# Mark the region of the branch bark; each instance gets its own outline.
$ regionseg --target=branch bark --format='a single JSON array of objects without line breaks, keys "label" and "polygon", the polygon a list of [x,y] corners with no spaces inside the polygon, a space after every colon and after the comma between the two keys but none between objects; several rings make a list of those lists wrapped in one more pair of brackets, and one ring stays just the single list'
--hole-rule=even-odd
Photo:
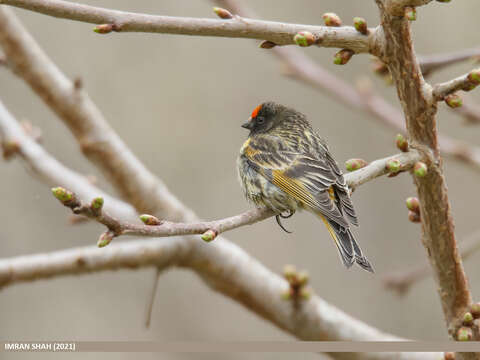
[{"label": "branch bark", "polygon": [[316,45],[324,47],[346,48],[358,53],[369,52],[375,39],[375,29],[370,29],[368,36],[363,35],[350,26],[334,27],[292,24],[235,17],[226,20],[173,17],[131,13],[79,4],[59,0],[1,0],[0,4],[4,4],[18,7],[55,17],[96,24],[112,24],[112,30],[119,32],[146,32],[172,34],[258,39],[270,41],[277,45],[295,45],[293,38],[298,32],[305,31],[311,32],[317,40]]},{"label": "branch bark", "polygon": [[424,80],[413,48],[409,21],[403,17],[396,16],[389,12],[387,0],[375,0],[381,12],[381,21],[386,41],[383,61],[387,64],[394,80],[399,98],[405,115],[409,140],[426,151],[431,153],[431,159],[428,163],[429,169],[426,177],[415,177],[420,203],[423,235],[422,240],[427,252],[430,263],[434,271],[439,294],[448,329],[451,336],[455,340],[455,330],[460,324],[460,320],[471,304],[471,298],[468,283],[458,251],[445,181],[442,169],[442,161],[440,154],[436,122],[436,103],[433,99],[432,89]]}]

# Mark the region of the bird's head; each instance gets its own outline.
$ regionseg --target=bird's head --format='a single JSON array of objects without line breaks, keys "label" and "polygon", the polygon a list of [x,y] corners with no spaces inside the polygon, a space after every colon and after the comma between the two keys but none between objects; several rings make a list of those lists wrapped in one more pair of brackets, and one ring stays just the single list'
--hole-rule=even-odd
[{"label": "bird's head", "polygon": [[296,118],[303,118],[303,115],[290,108],[274,102],[265,102],[256,107],[247,121],[241,126],[249,130],[251,135],[263,133],[267,133],[275,128],[281,128],[285,126],[290,127],[292,126],[292,120]]}]

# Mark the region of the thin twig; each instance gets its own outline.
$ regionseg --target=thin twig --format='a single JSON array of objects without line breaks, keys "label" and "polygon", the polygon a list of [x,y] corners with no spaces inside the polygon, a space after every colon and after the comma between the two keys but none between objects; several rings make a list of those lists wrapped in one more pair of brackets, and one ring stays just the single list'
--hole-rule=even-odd
[{"label": "thin twig", "polygon": [[[203,240],[212,241],[221,233],[264,220],[277,214],[266,208],[256,208],[235,216],[213,221],[183,223],[166,221],[160,221],[156,218],[153,225],[140,225],[119,221],[103,210],[104,199],[97,197],[88,204],[80,200],[74,193],[62,188],[56,188],[53,193],[61,203],[72,210],[77,215],[82,215],[95,220],[107,227],[110,238],[109,243],[113,237],[124,235],[155,237],[166,237],[184,235],[203,234]],[[398,162],[401,171],[407,171],[417,162],[422,159],[420,153],[412,149],[411,151],[375,161],[363,168],[345,175],[346,180],[350,187],[354,188],[387,173],[387,164],[393,160]],[[148,224],[149,217],[146,221]]]},{"label": "thin twig", "polygon": [[10,5],[56,17],[96,24],[111,24],[111,30],[119,32],[146,32],[172,34],[258,39],[270,41],[277,45],[290,45],[295,44],[294,37],[298,32],[307,31],[313,34],[316,40],[316,45],[324,47],[346,48],[358,53],[370,52],[370,44],[375,38],[375,29],[370,29],[367,37],[350,26],[334,27],[293,24],[234,17],[226,20],[212,19],[188,18],[140,14],[102,8],[59,0],[1,0],[0,4]]},{"label": "thin twig", "polygon": [[[480,69],[475,70],[477,71],[472,71],[456,78],[443,83],[440,83],[433,86],[433,90],[432,92],[434,100],[439,101],[443,100],[446,96],[460,90],[464,90],[468,91],[477,86],[480,82]],[[479,78],[478,82],[472,80],[472,74],[476,74]]]}]

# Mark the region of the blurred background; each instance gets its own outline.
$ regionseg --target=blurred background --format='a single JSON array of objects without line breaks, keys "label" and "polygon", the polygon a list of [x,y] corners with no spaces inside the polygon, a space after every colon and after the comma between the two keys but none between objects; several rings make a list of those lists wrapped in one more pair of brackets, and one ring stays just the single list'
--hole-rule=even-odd
[{"label": "blurred background", "polygon": [[[137,33],[99,35],[92,32],[94,25],[58,19],[16,9],[16,13],[50,57],[69,77],[82,77],[85,88],[114,128],[140,159],[167,184],[171,191],[203,218],[215,219],[240,213],[250,208],[244,198],[237,181],[235,157],[248,133],[239,126],[259,103],[270,99],[294,107],[307,115],[319,133],[327,139],[338,163],[356,157],[372,160],[396,153],[394,139],[396,132],[361,112],[345,108],[318,91],[282,76],[280,63],[254,40],[179,36]],[[191,272],[175,269],[161,276],[150,330],[144,327],[144,309],[154,276],[153,268],[133,271],[126,270],[15,285],[0,291],[0,338],[11,340],[116,340],[209,341],[288,340],[292,338],[229,299],[211,291]],[[272,219],[227,233],[227,237],[275,272],[281,272],[286,263],[310,271],[312,287],[318,295],[348,313],[376,327],[399,336],[420,340],[446,340],[444,321],[433,279],[428,278],[416,284],[405,297],[400,298],[382,286],[382,276],[393,271],[407,269],[427,261],[420,239],[420,226],[408,222],[405,198],[416,194],[411,177],[405,174],[394,178],[384,177],[362,186],[352,195],[361,224],[354,232],[377,273],[372,275],[354,267],[348,271],[343,266],[323,224],[305,212],[283,222],[293,234],[285,234]],[[69,212],[52,197],[49,189],[26,172],[21,160],[0,163],[0,253],[2,258],[95,244],[102,227],[96,224],[68,225]],[[76,142],[63,124],[23,82],[6,69],[0,69],[0,96],[7,107],[19,119],[27,119],[42,129],[45,148],[65,164],[87,175],[92,174],[99,178],[99,185],[112,191],[95,169],[80,153]],[[417,21],[413,23],[415,47],[419,54],[441,53],[478,46],[480,2],[456,1],[449,4],[433,3],[417,10]],[[303,1],[265,0],[260,2],[245,1],[262,19],[320,25],[323,12],[335,11],[347,25],[355,15],[365,17],[370,27],[378,25],[378,11],[373,1]],[[458,239],[464,238],[477,229],[480,173],[461,163],[446,159],[445,168]],[[86,4],[152,14],[215,18],[210,1],[111,0],[107,1],[81,1]],[[303,50],[336,75],[352,83],[367,75],[379,91],[398,107],[396,91],[370,73],[370,55],[356,56],[344,67],[333,65],[334,49],[312,48]],[[478,146],[480,129],[463,125],[461,118],[439,104],[438,122],[440,131]],[[464,263],[475,299],[479,293],[480,251]],[[435,73],[430,82],[444,81],[470,70],[473,63],[466,62]],[[188,357],[182,354],[156,355],[146,357],[181,359]],[[241,355],[210,354],[208,358],[237,358]],[[478,102],[480,95],[478,91],[470,96]],[[48,358],[46,353],[29,356]],[[277,353],[264,358],[282,358]],[[114,354],[118,360],[129,356]]]}]

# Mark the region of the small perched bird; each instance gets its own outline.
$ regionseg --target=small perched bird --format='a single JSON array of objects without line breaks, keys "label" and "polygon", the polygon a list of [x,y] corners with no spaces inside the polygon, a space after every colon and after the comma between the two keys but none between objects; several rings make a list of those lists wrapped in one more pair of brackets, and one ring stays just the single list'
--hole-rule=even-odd
[{"label": "small perched bird", "polygon": [[[312,128],[305,115],[285,106],[272,102],[265,102],[254,109],[248,121],[241,126],[251,131],[242,147],[237,162],[240,181],[247,199],[259,206],[266,206],[277,213],[277,221],[284,231],[279,217],[286,218],[292,216],[298,209],[305,209],[321,218],[325,224],[338,249],[342,261],[348,269],[354,262],[367,271],[373,272],[372,266],[363,254],[350,229],[350,224],[359,225],[351,200],[348,187],[341,171],[330,153],[326,143]],[[289,215],[281,215],[287,211]]]}]

